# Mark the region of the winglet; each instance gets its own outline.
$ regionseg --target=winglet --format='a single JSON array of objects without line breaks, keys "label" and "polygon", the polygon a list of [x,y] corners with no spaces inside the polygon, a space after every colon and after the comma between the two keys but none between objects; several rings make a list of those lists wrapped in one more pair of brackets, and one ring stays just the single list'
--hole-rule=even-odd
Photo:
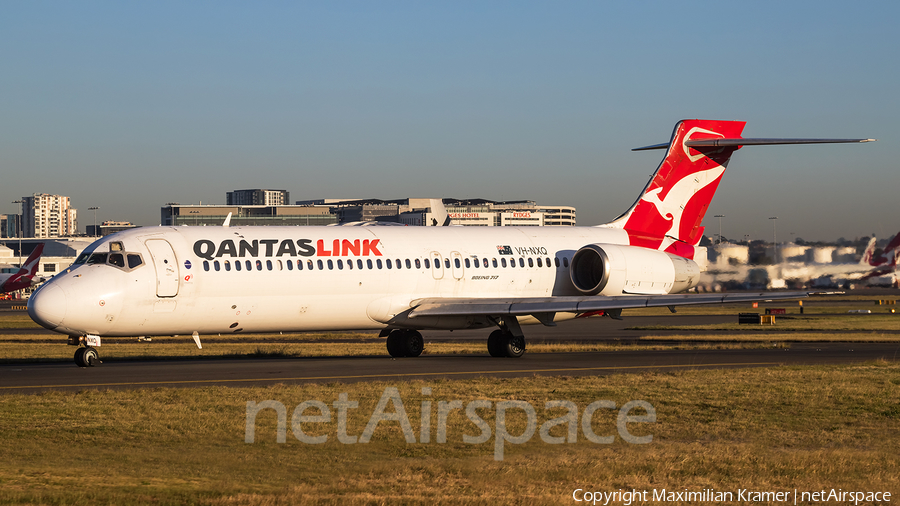
[{"label": "winglet", "polygon": [[232,212],[229,212],[224,221],[222,226],[225,227],[229,227],[230,225],[230,221],[232,216]]}]

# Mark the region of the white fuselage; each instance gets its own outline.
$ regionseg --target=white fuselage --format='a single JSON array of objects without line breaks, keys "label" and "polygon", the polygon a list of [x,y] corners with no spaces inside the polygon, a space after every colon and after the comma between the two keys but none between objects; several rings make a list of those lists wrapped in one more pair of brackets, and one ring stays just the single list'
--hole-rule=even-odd
[{"label": "white fuselage", "polygon": [[[32,316],[44,326],[69,335],[125,336],[351,329],[381,329],[418,299],[434,297],[544,297],[578,294],[569,277],[568,263],[579,248],[594,243],[627,245],[627,235],[623,230],[598,227],[225,227],[144,227],[107,236],[93,244],[73,266],[43,285],[33,299]],[[421,328],[459,328],[486,326],[485,322],[457,318],[440,321],[422,320]],[[91,257],[106,253],[123,257],[113,265],[112,257]],[[128,268],[134,256],[141,264]],[[654,290],[670,291],[671,285]]]}]

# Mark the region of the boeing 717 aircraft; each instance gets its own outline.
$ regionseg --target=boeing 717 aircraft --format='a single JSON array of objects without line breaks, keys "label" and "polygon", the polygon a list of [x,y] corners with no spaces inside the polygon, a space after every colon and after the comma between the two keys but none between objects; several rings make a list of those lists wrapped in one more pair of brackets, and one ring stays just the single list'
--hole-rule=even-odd
[{"label": "boeing 717 aircraft", "polygon": [[804,297],[806,292],[738,294],[683,294],[696,285],[707,254],[698,245],[704,231],[700,225],[733,152],[745,145],[862,142],[870,139],[741,139],[744,121],[683,120],[677,123],[670,142],[638,149],[667,149],[664,159],[632,207],[611,223],[592,227],[148,227],[120,232],[100,239],[84,250],[74,264],[40,288],[27,302],[30,316],[44,327],[70,336],[69,343],[80,345],[74,358],[81,367],[100,363],[96,348],[107,336],[192,335],[199,347],[201,334],[326,330],[380,329],[392,357],[411,357],[421,355],[424,345],[420,330],[494,328],[486,340],[490,356],[521,357],[526,347],[522,324],[556,325],[560,321],[601,313],[618,319],[623,309]]}]

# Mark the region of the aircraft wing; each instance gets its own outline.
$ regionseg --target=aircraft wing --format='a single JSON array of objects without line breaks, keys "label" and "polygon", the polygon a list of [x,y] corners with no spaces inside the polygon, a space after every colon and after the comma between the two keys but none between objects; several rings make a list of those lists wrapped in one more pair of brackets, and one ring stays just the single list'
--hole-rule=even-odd
[{"label": "aircraft wing", "polygon": [[409,315],[410,319],[421,316],[482,315],[500,316],[505,315],[533,315],[543,322],[543,315],[550,313],[565,312],[582,313],[594,311],[609,311],[634,308],[763,301],[806,298],[811,292],[797,291],[795,292],[770,292],[711,294],[639,295],[607,296],[574,296],[535,298],[429,298],[419,299],[412,302],[413,309]]}]

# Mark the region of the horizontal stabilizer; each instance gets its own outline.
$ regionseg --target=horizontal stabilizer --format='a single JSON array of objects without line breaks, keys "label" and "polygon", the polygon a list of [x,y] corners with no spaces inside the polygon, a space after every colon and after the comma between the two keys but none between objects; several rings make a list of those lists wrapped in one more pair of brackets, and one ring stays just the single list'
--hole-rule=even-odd
[{"label": "horizontal stabilizer", "polygon": [[807,144],[842,143],[853,143],[872,142],[877,139],[813,139],[791,138],[739,138],[731,139],[713,138],[711,139],[694,139],[685,141],[685,145],[689,147],[716,147],[735,146],[758,145]]},{"label": "horizontal stabilizer", "polygon": [[[873,142],[878,139],[815,139],[793,138],[713,138],[711,139],[695,139],[684,141],[684,145],[690,147],[719,147],[734,146],[765,145],[806,144],[843,143],[856,143]],[[664,143],[635,148],[631,151],[641,151],[661,149],[667,149],[671,143]]]}]

